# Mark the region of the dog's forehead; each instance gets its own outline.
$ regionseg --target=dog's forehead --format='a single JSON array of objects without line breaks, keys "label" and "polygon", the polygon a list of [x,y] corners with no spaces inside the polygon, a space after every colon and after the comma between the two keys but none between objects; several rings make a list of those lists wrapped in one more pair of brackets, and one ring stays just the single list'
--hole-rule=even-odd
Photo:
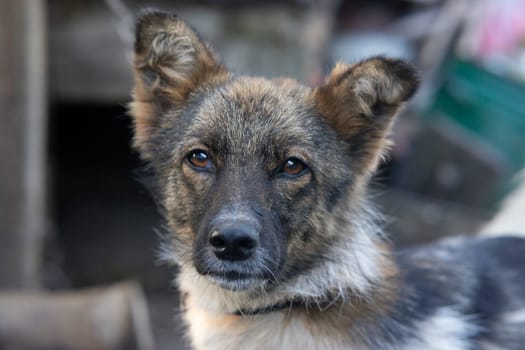
[{"label": "dog's forehead", "polygon": [[309,89],[296,83],[284,83],[258,78],[247,77],[237,79],[221,87],[207,100],[208,104],[204,104],[200,112],[205,113],[207,118],[227,120],[236,124],[229,126],[241,125],[245,127],[255,126],[262,127],[267,125],[274,126],[281,124],[282,127],[297,125],[299,121],[293,118],[302,117],[310,107]]},{"label": "dog's forehead", "polygon": [[190,128],[190,132],[201,135],[208,143],[221,143],[232,151],[239,149],[255,151],[255,148],[284,147],[299,143],[308,144],[312,139],[312,124],[316,124],[315,111],[310,89],[292,81],[284,80],[273,81],[260,78],[239,78],[216,89],[211,93],[204,97],[196,113],[195,118]]}]

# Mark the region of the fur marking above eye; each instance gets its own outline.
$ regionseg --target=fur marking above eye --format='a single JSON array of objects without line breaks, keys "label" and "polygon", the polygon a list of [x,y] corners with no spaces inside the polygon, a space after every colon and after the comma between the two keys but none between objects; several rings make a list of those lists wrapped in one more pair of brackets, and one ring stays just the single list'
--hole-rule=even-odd
[{"label": "fur marking above eye", "polygon": [[308,169],[304,162],[299,159],[295,157],[292,157],[285,160],[280,171],[282,173],[294,176],[298,176],[305,172]]},{"label": "fur marking above eye", "polygon": [[208,170],[212,168],[212,163],[208,154],[208,153],[202,150],[195,150],[190,152],[186,158],[189,164],[194,168],[198,170]]}]

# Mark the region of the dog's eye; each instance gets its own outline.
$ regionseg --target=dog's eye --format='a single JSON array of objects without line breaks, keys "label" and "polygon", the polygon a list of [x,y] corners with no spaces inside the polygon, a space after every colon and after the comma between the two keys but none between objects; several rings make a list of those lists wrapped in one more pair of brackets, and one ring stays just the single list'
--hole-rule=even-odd
[{"label": "dog's eye", "polygon": [[291,157],[286,160],[283,165],[281,171],[283,173],[291,175],[298,175],[304,172],[307,168],[305,164],[299,159],[295,157]]},{"label": "dog's eye", "polygon": [[188,162],[194,167],[200,169],[210,169],[212,165],[210,158],[207,152],[206,152],[202,150],[197,150],[190,152],[187,157]]}]

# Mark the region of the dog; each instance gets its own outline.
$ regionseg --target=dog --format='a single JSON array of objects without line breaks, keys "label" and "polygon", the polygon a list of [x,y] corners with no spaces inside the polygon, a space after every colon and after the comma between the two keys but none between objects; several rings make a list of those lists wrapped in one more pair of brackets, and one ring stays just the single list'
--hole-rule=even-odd
[{"label": "dog", "polygon": [[233,75],[219,60],[213,49],[188,25],[170,13],[152,10],[141,13],[136,26],[133,99],[130,105],[134,131],[134,146],[154,174],[154,193],[171,235],[164,255],[180,267],[177,282],[184,301],[184,317],[192,347],[202,349],[522,349],[525,342],[525,240],[517,238],[454,238],[424,247],[395,252],[382,230],[381,218],[367,196],[368,183],[390,144],[389,134],[397,113],[418,88],[418,73],[405,61],[378,56],[351,65],[337,63],[324,85],[311,89],[289,78],[269,79]]}]

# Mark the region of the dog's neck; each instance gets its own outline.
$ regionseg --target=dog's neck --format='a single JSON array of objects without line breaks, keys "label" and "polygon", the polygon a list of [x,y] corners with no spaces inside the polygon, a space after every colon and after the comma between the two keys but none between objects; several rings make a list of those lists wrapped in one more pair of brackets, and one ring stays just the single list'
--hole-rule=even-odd
[{"label": "dog's neck", "polygon": [[[183,311],[184,318],[188,325],[192,340],[197,349],[217,349],[232,348],[255,349],[260,348],[261,344],[256,341],[250,342],[259,346],[247,345],[245,339],[255,339],[263,334],[281,334],[286,341],[277,345],[269,345],[264,348],[295,348],[372,349],[376,348],[367,335],[371,334],[381,327],[386,329],[387,335],[390,326],[400,330],[404,326],[398,322],[400,318],[392,315],[400,296],[397,276],[385,276],[383,283],[374,285],[369,292],[366,299],[357,295],[350,289],[340,295],[322,298],[318,296],[265,304],[257,308],[240,308],[232,310],[217,309],[215,303],[208,303],[203,294],[187,295],[187,309]],[[224,295],[216,295],[221,299]],[[369,320],[377,320],[378,324]],[[272,338],[266,340],[270,343]]]},{"label": "dog's neck", "polygon": [[294,298],[263,307],[255,309],[239,309],[232,314],[242,316],[250,316],[261,315],[284,310],[302,309],[307,310],[314,308],[321,310],[325,310],[333,306],[340,305],[342,301],[338,296],[334,296],[327,292],[327,293],[324,299],[318,297],[311,300],[306,300],[303,298]]},{"label": "dog's neck", "polygon": [[250,310],[251,309],[239,309],[232,314],[239,316],[249,316],[262,315],[277,311],[280,311],[286,309],[290,309],[303,304],[303,301],[299,300],[293,300],[289,301],[285,301],[280,303],[273,304],[266,307]]}]

